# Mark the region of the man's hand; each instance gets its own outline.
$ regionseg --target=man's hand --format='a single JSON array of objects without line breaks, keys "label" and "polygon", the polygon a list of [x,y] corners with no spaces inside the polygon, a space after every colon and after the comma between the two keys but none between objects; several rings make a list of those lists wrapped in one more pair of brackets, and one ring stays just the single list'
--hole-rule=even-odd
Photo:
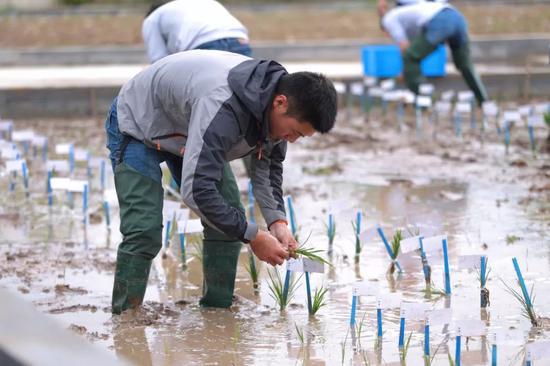
[{"label": "man's hand", "polygon": [[401,51],[402,54],[405,54],[409,46],[409,42],[407,41],[400,41],[399,43],[399,47]]},{"label": "man's hand", "polygon": [[385,0],[379,0],[377,6],[378,14],[381,19],[386,13],[387,11],[387,1]]},{"label": "man's hand", "polygon": [[250,243],[251,248],[254,253],[259,259],[268,263],[274,266],[283,264],[284,260],[288,258],[289,254],[287,249],[279,242],[279,240],[267,232],[265,231],[259,230],[257,235]]},{"label": "man's hand", "polygon": [[290,251],[297,249],[297,243],[294,237],[289,229],[287,224],[281,221],[273,222],[269,228],[271,235],[278,239],[281,244]]}]

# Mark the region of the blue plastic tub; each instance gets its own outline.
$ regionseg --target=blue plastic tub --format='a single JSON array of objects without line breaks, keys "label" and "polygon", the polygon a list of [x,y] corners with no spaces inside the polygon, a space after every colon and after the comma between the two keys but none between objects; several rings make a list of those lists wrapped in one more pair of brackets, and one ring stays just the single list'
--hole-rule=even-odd
[{"label": "blue plastic tub", "polygon": [[[390,45],[369,45],[362,48],[362,59],[364,75],[379,78],[390,78],[399,76],[402,73],[403,65],[400,49],[397,45],[392,44]],[[440,77],[446,75],[445,69],[446,59],[446,50],[444,45],[440,45],[434,52],[426,57],[421,63],[421,69],[424,76],[431,77]]]},{"label": "blue plastic tub", "polygon": [[445,67],[446,63],[446,50],[445,45],[440,45],[437,49],[421,61],[421,66],[422,74],[427,77],[442,77],[446,75]]}]

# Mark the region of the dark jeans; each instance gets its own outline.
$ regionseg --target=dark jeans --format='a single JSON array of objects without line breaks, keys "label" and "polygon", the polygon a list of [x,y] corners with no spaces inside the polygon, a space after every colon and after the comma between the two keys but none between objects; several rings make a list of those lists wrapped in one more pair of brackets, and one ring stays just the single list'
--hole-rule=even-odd
[{"label": "dark jeans", "polygon": [[448,43],[451,49],[457,49],[468,43],[467,23],[463,15],[454,9],[450,8],[445,8],[433,17],[424,27],[424,34],[428,42],[435,46],[444,43]]},{"label": "dark jeans", "polygon": [[226,38],[205,43],[200,45],[196,47],[196,49],[217,50],[226,51],[252,57],[252,51],[249,44],[246,40],[242,39],[232,38]]}]

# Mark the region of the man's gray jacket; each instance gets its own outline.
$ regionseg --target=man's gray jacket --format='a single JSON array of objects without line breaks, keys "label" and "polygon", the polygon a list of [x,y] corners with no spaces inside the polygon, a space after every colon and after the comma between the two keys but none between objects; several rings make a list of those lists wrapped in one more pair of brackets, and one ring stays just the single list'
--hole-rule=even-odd
[{"label": "man's gray jacket", "polygon": [[286,141],[270,141],[268,115],[278,81],[287,72],[281,65],[273,61],[252,59],[245,56],[222,51],[194,50],[168,56],[143,70],[123,86],[118,96],[117,111],[120,131],[144,143],[149,147],[174,154],[183,157],[181,191],[184,202],[208,224],[232,237],[247,242],[254,238],[258,230],[257,225],[247,221],[243,212],[230,206],[220,194],[215,186],[221,180],[223,163],[254,153],[252,161],[252,181],[254,194],[268,226],[276,220],[286,219],[282,190],[282,165],[286,152]]}]

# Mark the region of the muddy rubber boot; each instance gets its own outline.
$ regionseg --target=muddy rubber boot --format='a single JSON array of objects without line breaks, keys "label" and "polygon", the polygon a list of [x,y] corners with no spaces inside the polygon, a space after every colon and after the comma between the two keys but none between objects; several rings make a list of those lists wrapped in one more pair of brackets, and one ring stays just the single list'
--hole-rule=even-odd
[{"label": "muddy rubber boot", "polygon": [[481,106],[483,102],[488,99],[487,93],[483,84],[479,76],[475,71],[473,64],[471,60],[469,46],[467,42],[458,48],[452,49],[452,53],[453,61],[456,67],[461,73],[466,83],[474,94],[479,105]]},{"label": "muddy rubber boot", "polygon": [[413,40],[403,55],[403,64],[404,70],[403,72],[406,84],[409,89],[416,94],[418,94],[419,86],[421,83],[425,81],[425,77],[422,75],[420,62],[437,48],[437,45],[433,45],[426,39],[424,35],[420,35]]},{"label": "muddy rubber boot", "polygon": [[115,184],[120,210],[120,231],[124,237],[118,248],[112,302],[112,313],[119,314],[126,309],[138,307],[143,302],[152,260],[158,253],[161,247],[163,191],[161,184],[152,179],[141,174],[123,162],[115,168]]},{"label": "muddy rubber boot", "polygon": [[117,257],[112,299],[112,314],[119,314],[125,310],[138,307],[142,304],[146,289],[152,261],[140,257],[118,252]]},{"label": "muddy rubber boot", "polygon": [[[204,276],[203,287],[203,296],[200,301],[200,306],[226,308],[231,306],[233,299],[233,294],[239,256],[242,246],[241,242],[205,225],[203,245],[203,272]],[[227,200],[230,205],[241,210],[244,214],[244,208],[241,203],[240,198],[240,194],[234,176],[228,163],[225,163],[221,182],[217,186],[221,195]]]}]

